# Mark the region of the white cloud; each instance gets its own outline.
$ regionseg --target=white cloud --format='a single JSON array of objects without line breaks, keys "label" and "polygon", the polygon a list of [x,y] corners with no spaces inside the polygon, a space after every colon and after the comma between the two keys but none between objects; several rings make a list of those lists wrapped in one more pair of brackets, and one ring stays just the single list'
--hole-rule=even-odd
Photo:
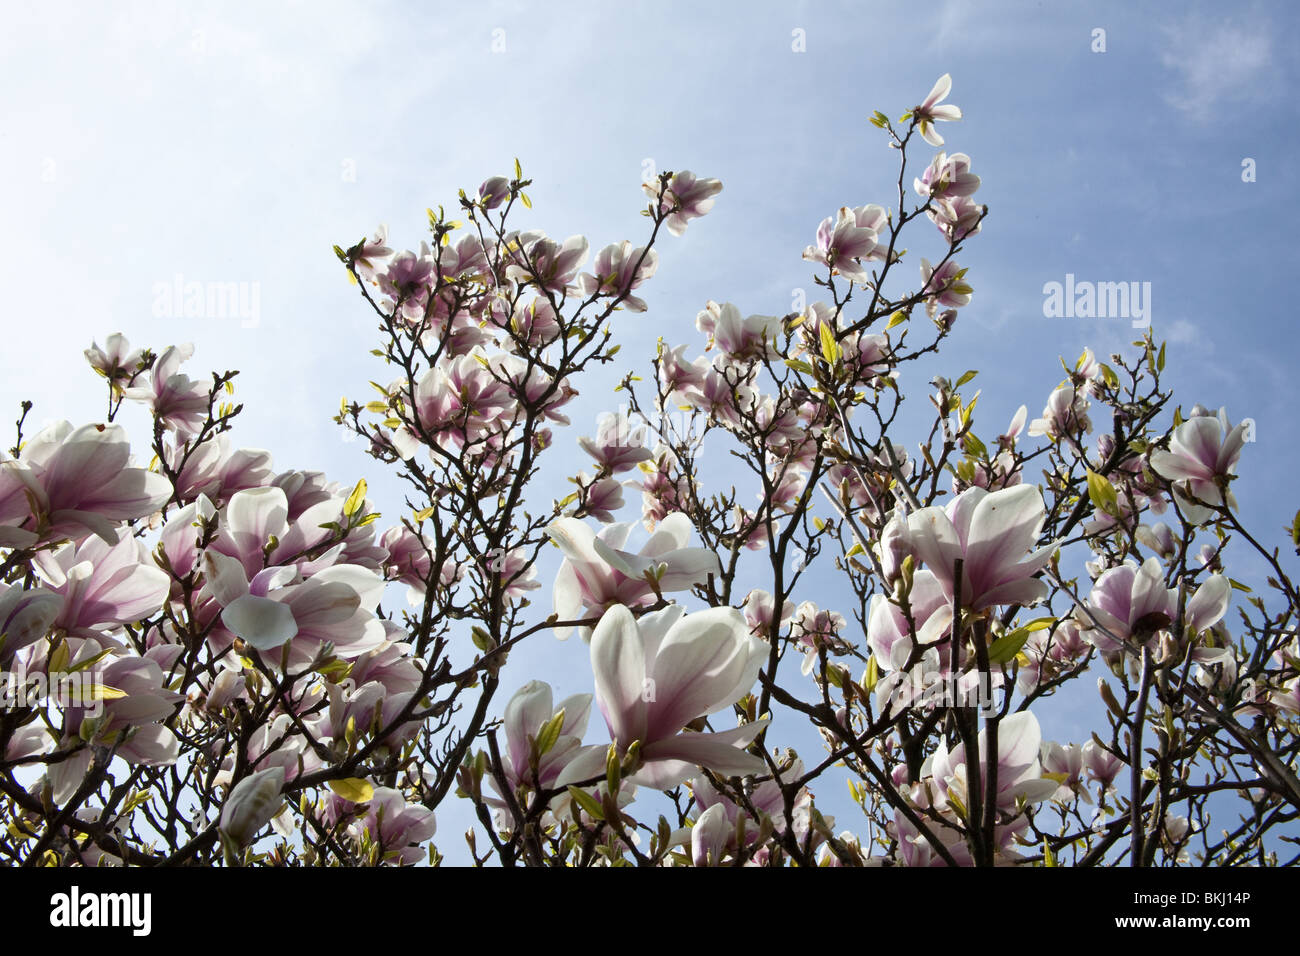
[{"label": "white cloud", "polygon": [[1270,25],[1260,17],[1246,25],[1230,20],[1208,21],[1199,15],[1193,15],[1180,23],[1165,27],[1166,47],[1161,56],[1163,65],[1177,74],[1177,84],[1165,94],[1166,102],[1197,120],[1208,120],[1218,104],[1240,101],[1259,93],[1264,86],[1264,74],[1272,65],[1272,41]]}]

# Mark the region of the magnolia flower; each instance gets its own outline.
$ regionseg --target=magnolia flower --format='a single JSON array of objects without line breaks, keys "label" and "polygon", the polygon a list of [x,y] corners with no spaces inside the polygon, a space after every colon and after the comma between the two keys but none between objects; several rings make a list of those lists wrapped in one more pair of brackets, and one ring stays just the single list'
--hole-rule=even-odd
[{"label": "magnolia flower", "polygon": [[1092,802],[1086,791],[1081,789],[1084,767],[1082,749],[1076,745],[1068,744],[1063,746],[1054,742],[1044,741],[1041,746],[1040,761],[1045,775],[1053,779],[1060,778],[1060,786],[1051,799],[1060,802],[1068,802],[1077,790],[1086,801]]},{"label": "magnolia flower", "polygon": [[971,158],[963,153],[948,154],[940,151],[934,158],[921,177],[914,179],[914,188],[918,195],[927,198],[969,196],[978,190],[980,183],[980,177],[970,173]]},{"label": "magnolia flower", "polygon": [[1169,560],[1176,554],[1178,545],[1170,528],[1167,524],[1161,522],[1151,526],[1142,525],[1135,532],[1136,539],[1157,554],[1161,559]]},{"label": "magnolia flower", "polygon": [[355,249],[353,262],[357,272],[368,281],[375,282],[379,265],[393,255],[393,250],[387,246],[387,224],[380,224],[369,241],[364,241]]},{"label": "magnolia flower", "polygon": [[[506,745],[502,761],[506,782],[513,793],[521,787],[553,789],[562,772],[576,757],[589,751],[598,751],[602,760],[607,751],[604,746],[584,748],[581,741],[586,730],[591,708],[592,694],[573,695],[554,705],[552,688],[545,682],[535,680],[527,683],[517,691],[506,706],[503,721]],[[547,751],[536,755],[536,770],[532,766],[537,741],[544,727],[563,714],[558,734]],[[500,811],[507,806],[502,793],[500,800],[487,800]],[[497,789],[496,779],[492,776],[490,783]]]},{"label": "magnolia flower", "polygon": [[[655,603],[655,588],[661,593],[686,590],[705,582],[710,574],[722,574],[718,557],[708,549],[687,547],[693,529],[688,517],[679,511],[665,517],[637,555],[621,550],[632,524],[609,524],[595,534],[584,522],[571,518],[556,519],[547,530],[565,556],[556,579],[554,590],[555,610],[561,621],[594,616],[615,605],[638,607]],[[557,637],[567,637],[570,627],[555,628]],[[583,628],[583,638],[589,637],[589,629]],[[647,576],[656,580],[653,587]]]},{"label": "magnolia flower", "polygon": [[427,854],[421,845],[436,833],[436,818],[434,812],[418,804],[409,804],[400,790],[380,786],[364,805],[366,813],[348,827],[349,835],[359,842],[363,834],[368,834],[371,842],[378,850],[380,862],[408,866],[420,862]]},{"label": "magnolia flower", "polygon": [[508,178],[503,176],[494,176],[484,181],[479,188],[479,199],[484,209],[491,210],[496,208],[509,196],[510,190]]},{"label": "magnolia flower", "polygon": [[520,238],[525,244],[521,252],[514,253],[511,264],[506,269],[507,278],[520,282],[531,282],[541,288],[557,294],[563,293],[574,280],[589,254],[589,243],[585,237],[578,235],[569,237],[561,243],[539,233],[529,235],[528,239]]},{"label": "magnolia flower", "polygon": [[[161,508],[173,491],[164,475],[129,466],[130,446],[124,430],[119,425],[86,425],[75,429],[66,421],[49,426],[31,439],[23,450],[21,462],[31,471],[25,476],[19,468],[7,473],[30,489],[27,479],[33,476],[40,492],[31,496],[39,511],[40,530],[27,525],[45,541],[68,537],[77,542],[94,533],[111,545],[118,541],[118,523],[146,516]],[[4,490],[0,483],[0,500]]]},{"label": "magnolia flower", "polygon": [[1033,577],[1047,564],[1056,547],[1053,542],[1025,556],[1038,540],[1046,512],[1039,488],[1030,485],[1019,485],[992,492],[973,486],[954,498],[945,508],[931,507],[919,510],[908,517],[907,532],[914,555],[930,569],[948,597],[953,597],[955,559],[963,558],[961,598],[963,606],[976,611],[996,605],[1035,603],[1047,594],[1047,585]]},{"label": "magnolia flower", "polygon": [[1028,433],[1032,436],[1043,435],[1054,441],[1064,438],[1074,446],[1077,434],[1091,432],[1092,426],[1087,412],[1089,405],[1088,400],[1071,385],[1063,385],[1052,391],[1041,417],[1030,423]]},{"label": "magnolia flower", "polygon": [[121,388],[120,383],[131,379],[136,372],[140,370],[144,353],[142,349],[131,350],[128,340],[120,333],[114,333],[107,337],[104,350],[92,341],[92,346],[84,351],[85,357],[94,370],[109,381],[117,393]]},{"label": "magnolia flower", "polygon": [[[724,846],[734,846],[738,828],[746,847],[756,839],[760,829],[758,821],[763,816],[769,817],[776,833],[783,833],[787,825],[784,796],[780,780],[769,776],[746,793],[747,805],[743,807],[735,802],[728,794],[715,787],[705,775],[697,775],[690,780],[689,784],[697,806],[704,812],[697,821],[697,826],[708,812],[720,807],[726,821]],[[802,838],[808,810],[812,802],[810,791],[805,787],[800,789],[793,802],[791,816],[796,828],[796,835]],[[778,775],[788,783],[801,777],[804,771],[802,760],[796,759]],[[750,815],[750,806],[758,817]]]},{"label": "magnolia flower", "polygon": [[[164,722],[175,713],[184,696],[166,688],[169,679],[164,670],[179,649],[175,644],[150,649],[143,657],[107,657],[81,668],[90,686],[106,688],[103,699],[80,700],[64,708],[64,744],[80,743],[80,739],[97,741],[107,746],[117,743],[115,755],[132,764],[159,766],[173,764],[179,756],[180,742]],[[81,747],[64,760],[50,763],[47,773],[57,802],[62,802],[73,794],[91,765],[93,748]],[[64,638],[75,651],[72,655],[73,667],[79,659],[89,663],[99,651],[99,645],[92,641]]]},{"label": "magnolia flower", "polygon": [[658,356],[659,379],[668,398],[690,389],[697,389],[703,385],[708,362],[703,357],[688,363],[684,355],[687,345],[683,345],[670,349],[661,346]]},{"label": "magnolia flower", "polygon": [[34,562],[53,591],[64,596],[65,600],[55,625],[79,636],[97,638],[95,631],[107,630],[151,617],[162,607],[170,592],[171,579],[149,559],[146,545],[137,539],[125,536],[118,544],[110,546],[98,538],[89,538],[79,546],[68,544],[54,553],[41,552]]},{"label": "magnolia flower", "polygon": [[[589,515],[604,523],[613,523],[614,513],[624,507],[623,485],[614,478],[605,478],[590,484],[585,490],[585,499],[581,511],[582,515]],[[580,475],[584,480],[586,475]]]},{"label": "magnolia flower", "polygon": [[908,599],[911,618],[916,628],[915,634],[902,608],[881,593],[873,595],[869,612],[867,633],[869,645],[880,669],[887,671],[899,670],[905,666],[918,646],[929,647],[948,637],[951,630],[952,617],[950,604],[951,599],[934,573],[926,568],[915,573]]},{"label": "magnolia flower", "polygon": [[932,266],[928,259],[922,258],[920,267],[923,283],[922,293],[926,298],[926,310],[928,315],[933,317],[940,306],[949,307],[960,307],[970,303],[972,287],[963,280],[966,270],[959,267],[955,260],[950,259],[940,265],[937,269]]},{"label": "magnolia flower", "polygon": [[64,602],[64,595],[43,589],[26,589],[0,583],[0,665],[6,665],[17,651],[43,638],[60,615]]},{"label": "magnolia flower", "polygon": [[194,348],[190,345],[168,347],[155,362],[148,385],[128,387],[123,393],[129,399],[141,401],[149,405],[155,418],[177,434],[178,440],[185,441],[198,434],[209,411],[209,388],[203,383],[194,381],[179,371],[180,364],[192,355]]},{"label": "magnolia flower", "polygon": [[1237,505],[1231,491],[1224,491],[1227,481],[1233,475],[1243,447],[1245,432],[1245,423],[1229,428],[1225,413],[1218,416],[1201,415],[1190,418],[1175,430],[1169,445],[1169,451],[1155,450],[1150,455],[1151,468],[1159,476],[1174,483],[1175,495],[1189,521],[1199,524],[1214,515],[1212,509],[1226,505],[1231,508]]},{"label": "magnolia flower", "polygon": [[718,866],[726,854],[728,842],[733,842],[734,832],[732,821],[728,820],[723,804],[717,803],[704,810],[697,819],[691,829],[691,855],[694,866],[699,867]]},{"label": "magnolia flower", "polygon": [[938,79],[925,100],[912,111],[921,133],[926,142],[935,147],[944,145],[944,140],[935,130],[933,124],[938,121],[952,121],[961,119],[962,115],[961,110],[954,105],[939,105],[949,94],[951,87],[951,74],[945,74]]},{"label": "magnolia flower", "polygon": [[1101,784],[1106,791],[1113,789],[1115,779],[1124,767],[1124,762],[1109,750],[1099,746],[1095,740],[1090,738],[1081,749],[1081,759],[1083,768],[1091,780]]},{"label": "magnolia flower", "polygon": [[[765,719],[717,733],[681,732],[687,724],[731,705],[749,691],[769,653],[768,643],[751,635],[742,614],[733,608],[713,608],[688,615],[676,604],[636,620],[625,606],[615,605],[604,614],[591,639],[591,658],[598,704],[618,753],[623,756],[634,743],[639,745],[641,762],[629,781],[656,789],[669,789],[685,781],[701,766],[723,776],[755,774],[765,769],[763,760],[743,750],[769,722]],[[568,766],[561,779],[580,780],[603,768],[605,754],[597,752]]]},{"label": "magnolia flower", "polygon": [[[1153,641],[1157,633],[1171,627],[1177,614],[1178,590],[1165,587],[1162,567],[1156,557],[1146,559],[1140,567],[1131,560],[1100,574],[1083,606],[1076,615],[1084,638],[1104,653],[1113,653],[1124,649],[1125,642],[1136,641],[1147,643]],[[1231,587],[1224,575],[1214,574],[1208,577],[1186,603],[1183,620],[1185,634],[1193,637],[1217,624],[1225,615],[1230,599]]]},{"label": "magnolia flower", "polygon": [[717,346],[728,358],[739,361],[754,360],[773,355],[775,340],[782,327],[781,318],[773,316],[753,315],[742,319],[739,309],[731,303],[719,304],[711,301],[697,316],[696,326],[709,336],[709,347]]},{"label": "magnolia flower", "polygon": [[817,231],[817,244],[806,247],[802,258],[829,266],[850,281],[861,282],[869,279],[869,273],[858,260],[871,258],[877,251],[878,231],[861,220],[868,219],[870,207],[861,207],[857,210],[842,206],[834,218],[828,217],[822,221]]},{"label": "magnolia flower", "polygon": [[[1040,764],[1041,732],[1037,718],[1029,711],[1021,711],[1002,719],[998,726],[997,782],[996,804],[999,810],[1013,812],[1019,800],[1032,804],[1048,799],[1058,790],[1058,782],[1043,778]],[[968,784],[970,771],[967,765],[964,743],[949,751],[942,737],[936,750],[923,764],[922,775],[931,777],[935,786],[935,809],[944,810],[956,799],[963,808],[969,808]],[[987,730],[981,730],[978,737],[978,769],[983,783],[987,785],[986,764],[988,760]],[[981,795],[987,800],[986,786],[981,786]]]},{"label": "magnolia flower", "polygon": [[[750,590],[744,602],[744,615],[751,632],[761,637],[768,637],[772,632],[774,609],[774,599],[772,594],[764,590]],[[778,632],[794,613],[794,604],[787,599],[783,604],[779,618],[776,623]]]},{"label": "magnolia flower", "polygon": [[596,438],[580,437],[578,443],[601,467],[615,474],[633,469],[636,465],[653,457],[651,452],[644,447],[645,435],[645,426],[632,427],[626,416],[607,413],[599,418]]},{"label": "magnolia flower", "polygon": [[584,273],[578,277],[578,289],[583,296],[605,296],[622,297],[622,305],[632,312],[644,312],[647,308],[646,302],[638,297],[627,294],[654,275],[658,266],[658,252],[644,247],[633,247],[630,241],[624,240],[601,249],[593,265],[594,274]]},{"label": "magnolia flower", "polygon": [[1161,564],[1154,558],[1147,558],[1140,567],[1131,560],[1104,572],[1097,579],[1078,617],[1083,637],[1105,654],[1122,650],[1125,642],[1135,637],[1142,641],[1149,641],[1156,632],[1171,626],[1177,609],[1177,589],[1165,588]]},{"label": "magnolia flower", "polygon": [[927,215],[950,243],[955,243],[980,232],[982,219],[988,209],[967,196],[946,196],[932,199],[928,205]]},{"label": "magnolia flower", "polygon": [[672,235],[679,236],[683,234],[689,221],[707,214],[712,208],[715,201],[712,197],[722,191],[722,183],[716,179],[698,179],[691,171],[684,170],[674,174],[669,180],[661,198],[659,181],[643,183],[643,189],[650,198],[660,200],[660,212],[668,214],[664,221]]}]

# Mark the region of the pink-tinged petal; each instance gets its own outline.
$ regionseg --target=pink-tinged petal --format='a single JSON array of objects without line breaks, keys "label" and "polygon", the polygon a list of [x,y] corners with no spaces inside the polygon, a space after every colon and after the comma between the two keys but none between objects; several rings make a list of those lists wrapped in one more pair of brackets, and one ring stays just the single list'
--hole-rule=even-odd
[{"label": "pink-tinged petal", "polygon": [[374,614],[382,598],[386,585],[383,579],[373,571],[360,565],[338,564],[315,573],[310,580],[345,585],[354,591],[358,597],[360,607]]},{"label": "pink-tinged petal", "polygon": [[249,583],[242,564],[236,559],[216,551],[209,549],[204,552],[202,563],[205,581],[205,588],[222,606],[228,606],[240,598],[249,593]]},{"label": "pink-tinged petal", "polygon": [[655,531],[641,550],[641,554],[647,556],[657,556],[685,548],[689,543],[694,528],[688,516],[681,512],[673,512],[659,522]]},{"label": "pink-tinged petal", "polygon": [[1171,445],[1171,450],[1182,453],[1204,467],[1206,473],[1211,474],[1217,460],[1222,438],[1222,427],[1217,417],[1205,415],[1191,418],[1176,430]]},{"label": "pink-tinged petal", "polygon": [[[175,705],[168,699],[146,693],[117,699],[111,701],[111,713],[115,724],[136,726],[152,724],[170,717],[175,709]],[[111,688],[111,679],[106,676],[104,680]]]},{"label": "pink-tinged petal", "polygon": [[564,767],[555,783],[555,787],[564,787],[597,778],[604,778],[606,771],[608,749],[607,745],[591,745],[582,748]]},{"label": "pink-tinged petal", "polygon": [[120,520],[127,520],[149,514],[161,508],[172,495],[171,483],[162,475],[139,468],[127,468],[119,475],[101,487],[94,495],[94,507],[105,515]]},{"label": "pink-tinged petal", "polygon": [[[576,620],[583,617],[584,604],[582,600],[581,586],[574,568],[567,562],[563,562],[557,574],[553,592],[554,609],[559,620]],[[555,636],[566,639],[572,629],[568,627],[558,628],[554,629]]]},{"label": "pink-tinged petal", "polygon": [[1159,476],[1170,481],[1189,479],[1200,479],[1206,476],[1207,470],[1196,463],[1182,456],[1161,450],[1151,452],[1150,463],[1153,471]]},{"label": "pink-tinged petal", "polygon": [[1026,767],[1031,765],[1038,759],[1041,743],[1041,729],[1035,714],[1026,710],[1011,715],[1001,720],[998,726],[998,758],[1000,766],[1011,767]]},{"label": "pink-tinged petal", "polygon": [[944,73],[936,82],[923,102],[923,106],[927,109],[940,102],[947,97],[951,90],[952,83],[950,74]]},{"label": "pink-tinged petal", "polygon": [[283,604],[288,606],[294,619],[300,628],[327,627],[351,620],[360,608],[360,597],[349,585],[339,582],[322,581],[315,577],[284,592]]},{"label": "pink-tinged petal", "polygon": [[716,554],[704,548],[685,548],[664,554],[659,560],[666,564],[667,568],[659,579],[661,590],[676,591],[685,590],[696,584],[703,584],[710,574],[720,576],[722,572],[721,563]]},{"label": "pink-tinged petal", "polygon": [[1239,458],[1245,442],[1246,426],[1244,422],[1234,427],[1224,439],[1223,444],[1215,461],[1215,472],[1221,474],[1228,474]]},{"label": "pink-tinged petal", "polygon": [[981,606],[1008,605],[1015,604],[1029,606],[1037,603],[1047,596],[1048,586],[1037,578],[1026,578],[994,587],[983,592],[980,602]]},{"label": "pink-tinged petal", "polygon": [[46,776],[52,790],[52,799],[56,805],[61,805],[72,797],[83,782],[86,774],[89,770],[93,756],[92,748],[86,747],[67,758],[47,765]]},{"label": "pink-tinged petal", "polygon": [[624,747],[644,738],[646,733],[646,662],[636,620],[624,605],[615,605],[604,613],[592,636],[590,654],[597,695],[612,737]]},{"label": "pink-tinged petal", "polygon": [[1003,570],[1013,565],[1038,539],[1045,512],[1041,493],[1035,485],[1019,485],[982,496],[973,512],[967,538],[965,570],[974,579],[992,577],[995,581]]},{"label": "pink-tinged petal", "polygon": [[516,768],[527,768],[529,752],[528,737],[536,735],[540,727],[552,718],[552,690],[549,684],[536,680],[527,683],[515,693],[507,705],[503,718],[510,759]]},{"label": "pink-tinged petal", "polygon": [[281,602],[251,595],[244,595],[227,606],[222,613],[222,621],[229,630],[258,650],[269,650],[279,647],[293,638],[298,633],[298,627],[290,608]]},{"label": "pink-tinged petal", "polygon": [[288,504],[284,491],[277,487],[270,486],[241,491],[232,496],[226,507],[225,526],[234,535],[249,542],[259,550],[264,547],[270,536],[284,537],[288,529]]},{"label": "pink-tinged petal", "polygon": [[559,518],[547,527],[547,532],[567,559],[574,561],[590,561],[594,553],[592,546],[596,536],[584,522],[573,518]]},{"label": "pink-tinged petal", "polygon": [[732,703],[752,686],[765,655],[766,643],[748,636],[748,628],[738,610],[727,608],[712,608],[685,616],[669,632],[660,644],[653,666],[655,696],[651,705],[648,731],[654,738],[674,733],[696,717],[710,714]]},{"label": "pink-tinged petal", "polygon": [[1187,604],[1185,611],[1185,625],[1189,634],[1197,634],[1212,627],[1222,619],[1228,608],[1231,592],[1231,586],[1226,577],[1220,574],[1214,574],[1204,581]]},{"label": "pink-tinged petal", "polygon": [[651,569],[657,563],[647,558],[612,548],[599,538],[594,538],[592,544],[593,551],[598,558],[610,567],[629,578],[638,579],[642,578],[646,571]]},{"label": "pink-tinged petal", "polygon": [[575,736],[579,738],[585,733],[589,718],[593,697],[590,693],[573,695],[561,701],[554,712],[565,711],[565,719],[561,730],[562,734]]},{"label": "pink-tinged petal", "polygon": [[962,556],[962,547],[952,522],[942,508],[929,507],[917,511],[907,517],[907,535],[915,555],[935,576],[945,587],[950,591],[955,559]]},{"label": "pink-tinged petal", "polygon": [[740,727],[716,733],[684,733],[651,744],[643,752],[646,764],[633,775],[632,782],[656,789],[668,789],[683,782],[703,767],[725,777],[763,773],[766,767],[762,758],[742,750],[768,725],[766,719]]},{"label": "pink-tinged petal", "polygon": [[728,841],[734,832],[734,827],[728,818],[723,803],[715,803],[702,812],[691,829],[691,854],[694,865],[698,867],[718,865],[725,853]]}]

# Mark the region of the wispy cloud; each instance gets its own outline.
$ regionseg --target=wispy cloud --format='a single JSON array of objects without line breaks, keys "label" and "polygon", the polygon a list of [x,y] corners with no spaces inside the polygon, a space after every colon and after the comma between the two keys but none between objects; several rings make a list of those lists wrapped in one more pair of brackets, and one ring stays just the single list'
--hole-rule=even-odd
[{"label": "wispy cloud", "polygon": [[1272,40],[1270,24],[1261,16],[1247,23],[1226,19],[1209,21],[1197,13],[1164,29],[1166,44],[1161,56],[1163,65],[1177,74],[1176,85],[1165,94],[1166,102],[1200,122],[1210,119],[1217,105],[1237,102],[1258,94],[1272,63]]}]

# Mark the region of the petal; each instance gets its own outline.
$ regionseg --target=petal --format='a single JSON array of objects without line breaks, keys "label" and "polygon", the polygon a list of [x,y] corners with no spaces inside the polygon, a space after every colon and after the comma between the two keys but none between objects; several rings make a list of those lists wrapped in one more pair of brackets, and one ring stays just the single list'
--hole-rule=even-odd
[{"label": "petal", "polygon": [[244,595],[226,607],[221,615],[224,625],[242,639],[259,650],[269,650],[283,645],[297,634],[298,628],[291,609],[281,602],[251,595]]},{"label": "petal", "polygon": [[1214,574],[1204,581],[1187,604],[1185,611],[1185,625],[1189,634],[1195,634],[1210,628],[1223,618],[1230,602],[1231,586],[1226,578],[1221,574]]},{"label": "petal", "polygon": [[951,89],[951,74],[945,73],[936,82],[923,102],[925,106],[930,107],[946,98]]},{"label": "petal", "polygon": [[614,605],[603,615],[592,636],[590,654],[596,691],[612,737],[623,747],[644,738],[646,725],[646,665],[641,637],[631,612],[622,605]]},{"label": "petal", "polygon": [[966,540],[965,559],[965,572],[970,578],[977,592],[1001,582],[1010,568],[1036,543],[1044,518],[1044,502],[1036,485],[1023,484],[982,496],[972,514]]}]

